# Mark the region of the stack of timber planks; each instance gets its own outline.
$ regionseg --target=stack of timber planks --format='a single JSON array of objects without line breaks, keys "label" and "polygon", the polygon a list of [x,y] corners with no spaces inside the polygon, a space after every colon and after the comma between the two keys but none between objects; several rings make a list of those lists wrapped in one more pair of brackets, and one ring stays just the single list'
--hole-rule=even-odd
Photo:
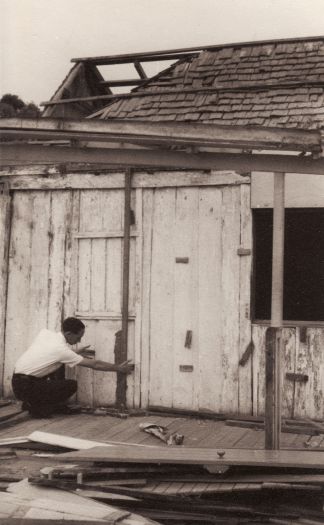
[{"label": "stack of timber planks", "polygon": [[4,400],[0,399],[0,430],[16,425],[18,423],[25,421],[30,417],[27,411],[24,411],[21,407],[21,405],[15,402],[8,400]]},{"label": "stack of timber planks", "polygon": [[244,523],[311,524],[324,523],[324,453],[312,451],[272,451],[266,450],[218,449],[124,445],[112,445],[95,447],[59,455],[61,463],[44,469],[29,478],[31,484],[65,490],[114,506],[129,512],[135,512],[146,518],[155,520],[162,524],[176,523],[180,524],[209,523],[238,524]]}]

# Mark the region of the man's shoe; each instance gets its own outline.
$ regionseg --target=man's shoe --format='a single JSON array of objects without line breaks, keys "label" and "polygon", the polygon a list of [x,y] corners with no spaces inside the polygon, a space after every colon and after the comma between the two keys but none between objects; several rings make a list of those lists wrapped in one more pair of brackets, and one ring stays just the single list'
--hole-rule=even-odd
[{"label": "man's shoe", "polygon": [[27,401],[23,401],[21,407],[22,410],[25,411],[30,411],[31,409],[31,404]]}]

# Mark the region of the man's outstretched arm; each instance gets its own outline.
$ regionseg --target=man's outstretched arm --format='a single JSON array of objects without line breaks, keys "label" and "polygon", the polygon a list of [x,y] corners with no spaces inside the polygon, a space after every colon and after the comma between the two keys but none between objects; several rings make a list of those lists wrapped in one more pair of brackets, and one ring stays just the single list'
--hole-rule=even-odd
[{"label": "man's outstretched arm", "polygon": [[104,361],[86,358],[82,358],[84,359],[79,363],[79,366],[84,366],[95,370],[102,371],[112,371],[126,374],[130,374],[134,369],[134,364],[131,363],[131,360],[124,361],[124,362],[118,365],[117,364],[109,363]]}]

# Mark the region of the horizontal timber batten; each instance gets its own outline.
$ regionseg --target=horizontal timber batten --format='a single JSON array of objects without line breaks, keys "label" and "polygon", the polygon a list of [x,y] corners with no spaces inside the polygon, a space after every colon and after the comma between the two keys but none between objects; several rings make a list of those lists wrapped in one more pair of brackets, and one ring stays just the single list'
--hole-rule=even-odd
[{"label": "horizontal timber batten", "polygon": [[303,81],[279,82],[273,81],[256,84],[241,83],[239,86],[229,87],[221,85],[210,87],[187,88],[177,89],[168,89],[164,88],[153,91],[154,90],[133,91],[125,93],[101,95],[80,97],[61,99],[56,101],[52,100],[41,102],[40,105],[45,107],[70,104],[81,102],[90,102],[103,100],[118,100],[135,98],[156,97],[183,94],[204,94],[221,93],[254,92],[261,92],[270,88],[276,90],[303,87],[309,88],[318,86],[322,87],[323,80],[313,81],[301,80]]},{"label": "horizontal timber batten", "polygon": [[2,145],[0,147],[0,159],[3,166],[22,164],[27,162],[36,164],[65,163],[101,163],[113,166],[152,168],[199,169],[230,170],[238,171],[245,173],[252,171],[270,171],[290,173],[319,174],[324,174],[324,158],[300,157],[289,155],[252,154],[214,153],[188,153],[165,150],[140,150],[65,147],[47,147],[32,145]]},{"label": "horizontal timber batten", "polygon": [[[290,328],[297,327],[320,328],[324,328],[324,321],[309,321],[287,320],[283,320],[282,322],[282,326],[285,327],[292,327]],[[266,327],[270,326],[271,322],[270,320],[252,320],[252,325],[260,326],[264,326]]]},{"label": "horizontal timber batten", "polygon": [[[114,231],[108,232],[83,232],[77,233],[73,235],[73,238],[78,239],[83,239],[102,238],[108,239],[113,238],[120,238],[124,237],[124,232],[122,231]],[[132,231],[130,233],[131,238],[132,237],[136,237],[139,235],[138,232]]]},{"label": "horizontal timber batten", "polygon": [[[28,167],[28,176],[16,169],[8,175],[4,170],[0,171],[0,182],[8,182],[11,190],[46,190],[91,189],[124,189],[124,173],[103,173],[95,174],[78,172],[61,175],[59,173],[48,175],[45,168],[43,177],[40,173],[39,167]],[[141,188],[205,186],[225,186],[245,184],[250,184],[250,176],[242,176],[233,172],[213,172],[209,173],[199,172],[180,172],[176,171],[166,172],[157,171],[155,174],[141,173],[134,173],[132,184],[133,188]],[[35,171],[34,175],[31,173]]]},{"label": "horizontal timber batten", "polygon": [[211,124],[168,122],[155,122],[123,120],[69,120],[44,118],[40,119],[14,119],[0,119],[0,135],[4,137],[27,138],[50,140],[110,141],[115,142],[130,142],[140,144],[154,144],[163,145],[231,147],[257,149],[272,149],[298,151],[321,151],[321,133],[317,130],[308,130],[253,126],[236,126]]},{"label": "horizontal timber batten", "polygon": [[[121,313],[111,312],[95,312],[89,311],[91,312],[85,312],[77,311],[74,315],[79,318],[84,319],[97,319],[118,320],[122,321],[122,315]],[[130,313],[127,320],[132,321],[136,318],[135,314]]]}]

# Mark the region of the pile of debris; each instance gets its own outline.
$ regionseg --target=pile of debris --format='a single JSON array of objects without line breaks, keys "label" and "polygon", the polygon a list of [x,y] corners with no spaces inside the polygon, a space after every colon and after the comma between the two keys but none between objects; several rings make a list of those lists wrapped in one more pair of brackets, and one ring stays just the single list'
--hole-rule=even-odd
[{"label": "pile of debris", "polygon": [[106,444],[59,455],[61,463],[43,468],[28,480],[34,485],[67,491],[131,513],[136,513],[150,520],[155,520],[162,524],[177,523],[181,524],[208,523],[238,524],[245,523],[309,524],[324,523],[324,453],[311,451],[277,451],[224,449],[225,450],[137,445],[110,445]]},{"label": "pile of debris", "polygon": [[[0,523],[39,525],[43,522],[62,525],[62,520],[71,520],[79,524],[101,522],[122,525],[148,525],[154,523],[169,525],[188,525],[213,523],[234,524],[264,523],[314,525],[324,523],[324,452],[320,444],[324,437],[323,423],[309,420],[297,421],[304,433],[303,440],[308,437],[303,449],[274,451],[249,449],[196,448],[183,446],[186,442],[185,435],[170,430],[172,425],[162,426],[163,418],[157,419],[155,423],[151,419],[134,424],[138,429],[155,437],[157,445],[135,444],[119,441],[95,441],[35,430],[27,436],[21,436],[16,429],[12,437],[0,437],[0,460],[4,460],[0,475]],[[0,425],[14,423],[17,417],[25,419],[30,417],[13,403],[4,403],[0,410]],[[206,418],[220,418],[228,424],[263,424],[251,415],[228,419],[224,416],[206,413]],[[21,428],[29,429],[38,427],[29,423]],[[24,463],[23,468],[16,468],[19,462]]]}]

